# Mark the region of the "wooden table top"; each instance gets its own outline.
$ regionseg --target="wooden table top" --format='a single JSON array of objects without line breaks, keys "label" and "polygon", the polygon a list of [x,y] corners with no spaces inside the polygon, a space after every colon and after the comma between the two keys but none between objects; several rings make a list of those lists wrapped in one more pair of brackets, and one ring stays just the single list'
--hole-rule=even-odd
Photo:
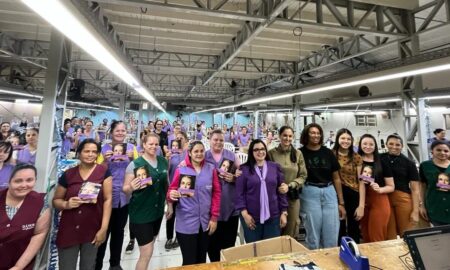
[{"label": "wooden table top", "polygon": [[[326,249],[307,251],[308,252],[292,253],[253,258],[230,262],[219,262],[207,264],[193,265],[181,267],[169,268],[173,270],[220,270],[224,269],[229,270],[275,270],[279,268],[280,264],[285,263],[293,265],[294,261],[304,264],[313,262],[323,270],[332,270],[349,269],[344,265],[339,258],[339,247]],[[394,269],[398,270],[405,269],[414,269],[414,265],[410,256],[407,245],[400,239],[393,240],[359,245],[360,253],[369,258],[369,264],[378,268],[385,269]]]}]

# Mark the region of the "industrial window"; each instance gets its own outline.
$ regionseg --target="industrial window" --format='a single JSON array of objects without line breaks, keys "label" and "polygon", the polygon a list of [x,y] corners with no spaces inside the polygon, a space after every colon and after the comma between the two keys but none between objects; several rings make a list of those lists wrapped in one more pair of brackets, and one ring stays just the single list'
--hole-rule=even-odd
[{"label": "industrial window", "polygon": [[356,126],[377,126],[377,120],[376,115],[355,115],[355,120]]},{"label": "industrial window", "polygon": [[446,127],[446,130],[450,130],[450,114],[444,114],[445,123]]}]

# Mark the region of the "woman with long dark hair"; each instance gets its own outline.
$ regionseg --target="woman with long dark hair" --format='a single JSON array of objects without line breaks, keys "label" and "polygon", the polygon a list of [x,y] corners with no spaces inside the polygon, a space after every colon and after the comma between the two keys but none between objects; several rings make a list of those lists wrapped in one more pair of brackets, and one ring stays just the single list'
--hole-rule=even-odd
[{"label": "woman with long dark hair", "polygon": [[346,214],[339,171],[340,167],[339,163],[332,151],[323,145],[323,130],[320,125],[313,123],[306,126],[302,132],[301,137],[302,151],[308,174],[307,178],[300,196],[301,209],[300,214],[306,230],[306,237],[305,242],[309,249],[327,248],[336,246],[338,240],[339,226],[339,219],[344,219]]},{"label": "woman with long dark hair", "polygon": [[177,202],[175,211],[177,216],[176,229],[177,238],[181,251],[183,259],[183,265],[197,264],[206,262],[206,258],[210,236],[214,233],[217,227],[217,222],[220,212],[220,206],[221,190],[216,168],[212,163],[205,162],[205,149],[202,141],[194,141],[189,145],[188,154],[184,161],[186,166],[181,166],[176,169],[172,182],[167,193],[167,199],[169,203],[169,209],[173,208],[173,202]]},{"label": "woman with long dark hair", "polygon": [[449,187],[450,173],[450,144],[441,140],[436,140],[431,144],[432,158],[431,160],[425,161],[420,164],[420,176],[422,184],[421,192],[423,201],[419,203],[420,207],[419,209],[421,216],[435,226],[450,224],[450,191]]},{"label": "woman with long dark hair", "polygon": [[354,152],[353,146],[354,140],[353,136],[350,130],[343,128],[337,131],[333,152],[336,156],[340,165],[340,168],[338,172],[341,180],[343,196],[345,204],[345,208],[347,215],[347,219],[341,220],[340,224],[339,239],[343,236],[350,236],[356,243],[360,243],[360,235],[359,222],[364,215],[365,201],[365,186],[363,181],[360,181],[358,176],[361,171],[362,165],[362,159],[360,155]]},{"label": "woman with long dark hair", "polygon": [[249,148],[249,154],[247,162],[240,166],[242,173],[236,180],[236,199],[235,208],[241,213],[241,220],[244,230],[244,236],[247,243],[275,237],[281,235],[281,230],[287,225],[288,207],[287,196],[279,191],[279,187],[284,183],[284,177],[280,165],[274,162],[269,161],[267,153],[267,148],[262,140],[256,139],[251,142]]},{"label": "woman with long dark hair", "polygon": [[388,194],[394,192],[395,186],[392,172],[388,164],[380,158],[378,151],[378,146],[375,137],[369,134],[365,134],[360,138],[358,154],[363,158],[363,166],[360,178],[367,184],[366,193],[366,204],[364,217],[361,221],[362,234],[365,243],[380,241],[388,240],[387,230],[390,214],[390,206],[388,196]]},{"label": "woman with long dark hair", "polygon": [[307,176],[307,172],[303,155],[300,150],[297,150],[292,144],[294,137],[294,130],[288,126],[282,126],[279,131],[280,142],[279,146],[269,151],[268,155],[271,161],[275,162],[280,165],[284,176],[284,182],[286,185],[281,188],[281,192],[287,193],[289,207],[288,212],[287,224],[281,233],[284,235],[289,235],[294,238],[298,235],[300,223],[299,214],[300,209],[299,192],[303,186]]}]

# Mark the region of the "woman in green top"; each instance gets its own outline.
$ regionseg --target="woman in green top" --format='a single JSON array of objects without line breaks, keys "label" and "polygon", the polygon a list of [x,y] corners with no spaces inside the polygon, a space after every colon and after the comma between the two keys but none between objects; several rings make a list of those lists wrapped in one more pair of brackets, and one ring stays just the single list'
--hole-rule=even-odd
[{"label": "woman in green top", "polygon": [[299,217],[300,205],[299,194],[299,190],[303,185],[307,176],[307,172],[302,152],[295,149],[292,143],[294,136],[294,132],[292,128],[288,126],[284,126],[280,128],[279,133],[280,142],[279,146],[270,150],[268,154],[271,161],[273,161],[279,164],[285,177],[285,185],[281,185],[279,189],[280,193],[284,193],[288,192],[288,215],[287,224],[281,233],[284,235],[289,235],[295,238],[299,231],[300,220]]},{"label": "woman in green top", "polygon": [[431,144],[431,148],[433,159],[422,162],[419,169],[420,173],[420,178],[422,182],[422,197],[426,205],[419,201],[419,212],[424,219],[431,222],[435,226],[450,224],[450,191],[449,187],[450,167],[450,146],[447,142],[436,140]]},{"label": "woman in green top", "polygon": [[127,168],[123,190],[127,195],[131,195],[129,206],[130,230],[135,236],[139,245],[140,255],[136,265],[136,270],[147,269],[153,252],[154,240],[159,232],[164,213],[165,200],[165,196],[168,186],[168,181],[167,177],[168,171],[168,164],[165,158],[157,155],[157,151],[159,144],[159,136],[153,133],[143,136],[143,142],[144,154],[140,157],[132,162]]}]

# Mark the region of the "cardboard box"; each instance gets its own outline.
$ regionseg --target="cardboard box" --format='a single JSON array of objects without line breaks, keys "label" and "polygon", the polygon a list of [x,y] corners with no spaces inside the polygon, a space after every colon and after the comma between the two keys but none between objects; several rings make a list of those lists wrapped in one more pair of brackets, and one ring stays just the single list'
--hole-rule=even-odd
[{"label": "cardboard box", "polygon": [[297,252],[304,252],[308,251],[308,249],[289,236],[283,236],[260,241],[222,250],[221,253],[221,261],[225,261],[227,262],[256,257]]}]

